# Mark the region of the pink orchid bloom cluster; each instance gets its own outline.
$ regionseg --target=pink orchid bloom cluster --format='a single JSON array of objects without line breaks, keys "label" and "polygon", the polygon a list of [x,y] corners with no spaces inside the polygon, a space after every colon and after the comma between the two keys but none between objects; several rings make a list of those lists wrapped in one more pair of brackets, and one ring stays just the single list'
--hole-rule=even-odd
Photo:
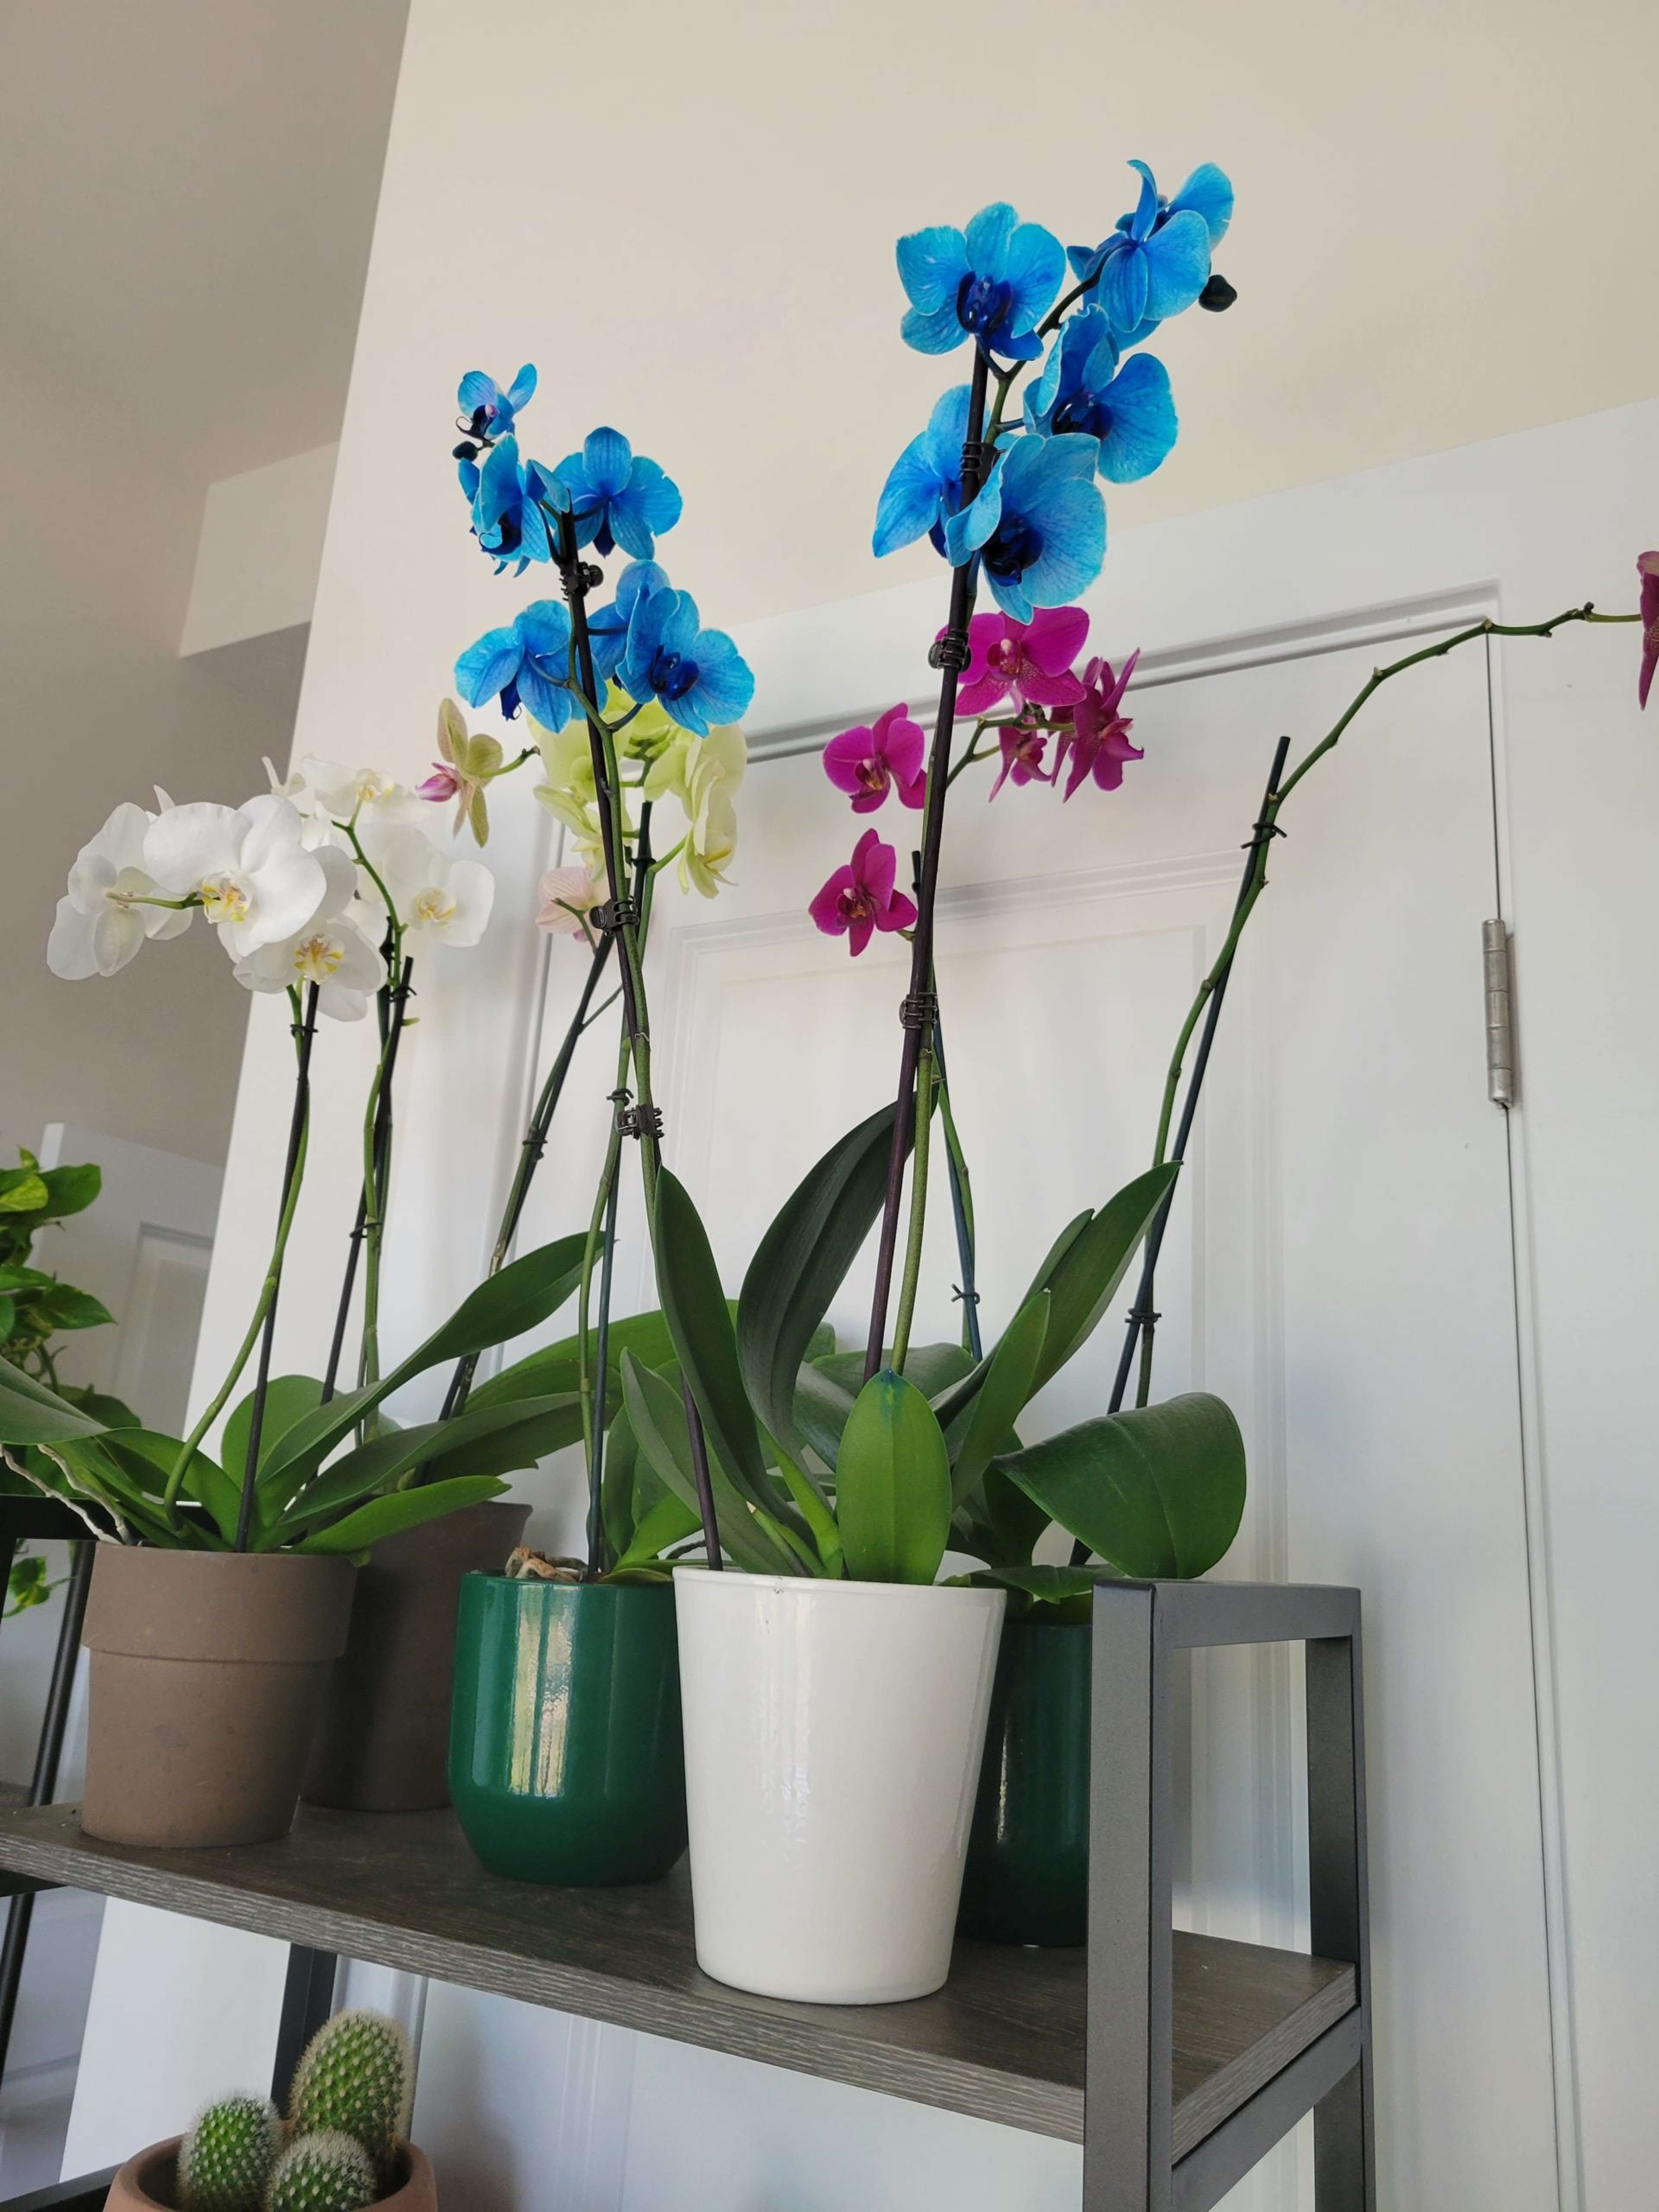
[{"label": "pink orchid bloom cluster", "polygon": [[[1139,653],[1132,653],[1118,671],[1097,655],[1078,665],[1086,643],[1091,619],[1082,608],[1069,606],[1038,610],[1029,623],[993,611],[975,615],[969,624],[970,659],[957,694],[957,719],[975,723],[973,742],[957,764],[1000,757],[988,797],[994,799],[1006,783],[1062,785],[1066,802],[1090,780],[1104,791],[1120,788],[1126,763],[1144,757],[1128,740],[1133,720],[1121,708]],[[849,796],[854,813],[872,813],[896,791],[902,805],[920,810],[925,797],[926,734],[901,702],[868,725],[842,731],[824,749],[824,769],[830,783]],[[911,901],[895,892],[897,856],[872,829],[861,836],[850,862],[835,871],[808,908],[820,931],[848,938],[855,957],[876,932],[908,928],[916,918]],[[997,754],[974,750],[985,728],[997,732]]]}]

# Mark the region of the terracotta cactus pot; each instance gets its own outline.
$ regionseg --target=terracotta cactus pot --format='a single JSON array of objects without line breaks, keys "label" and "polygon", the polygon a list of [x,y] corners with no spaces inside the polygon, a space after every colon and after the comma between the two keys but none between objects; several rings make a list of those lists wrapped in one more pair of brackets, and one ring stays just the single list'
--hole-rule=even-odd
[{"label": "terracotta cactus pot", "polygon": [[91,1652],[87,1777],[81,1823],[86,1832],[104,1840],[148,1847],[228,1846],[273,1839],[290,1827],[330,1667],[345,1644],[355,1571],[345,1559],[276,1553],[239,1554],[104,1545],[98,1550],[82,1640]]},{"label": "terracotta cactus pot", "polygon": [[451,1802],[447,1771],[458,1607],[462,1575],[474,1570],[498,1573],[521,1536],[531,1510],[527,1504],[489,1499],[380,1541],[358,1573],[347,1646],[331,1671],[303,1790],[306,1802],[331,1808],[389,1813],[437,1808]]},{"label": "terracotta cactus pot", "polygon": [[[106,2200],[106,2212],[176,2212],[176,2168],[181,2137],[176,2136],[139,2153],[118,2171]],[[402,2151],[407,2178],[390,2195],[378,2201],[380,2212],[439,2212],[435,2180],[429,2160],[419,2148],[409,2144]]]}]

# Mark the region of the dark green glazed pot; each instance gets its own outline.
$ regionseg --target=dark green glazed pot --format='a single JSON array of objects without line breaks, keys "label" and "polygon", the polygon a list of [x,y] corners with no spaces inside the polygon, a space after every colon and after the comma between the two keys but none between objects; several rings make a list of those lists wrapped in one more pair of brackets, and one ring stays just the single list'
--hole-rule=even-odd
[{"label": "dark green glazed pot", "polygon": [[1089,1829],[1091,1630],[1088,1624],[1043,1625],[1011,1620],[1004,1627],[967,1862],[958,1925],[961,1933],[983,1940],[1020,1945],[1076,1946],[1085,1942]]},{"label": "dark green glazed pot", "polygon": [[526,1881],[583,1887],[643,1882],[664,1876],[686,1848],[687,1825],[674,1599],[671,1586],[528,1581],[475,1572],[461,1578],[451,1727],[448,1783],[465,1834],[489,1870]]}]

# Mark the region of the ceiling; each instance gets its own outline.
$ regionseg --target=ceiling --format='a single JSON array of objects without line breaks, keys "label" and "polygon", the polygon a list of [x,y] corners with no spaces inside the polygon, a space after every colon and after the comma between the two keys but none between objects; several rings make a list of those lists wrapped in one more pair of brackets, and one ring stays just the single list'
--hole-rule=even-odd
[{"label": "ceiling", "polygon": [[159,456],[205,482],[332,441],[339,433],[408,3],[402,0],[0,0],[0,337],[33,366],[43,395],[87,401],[133,428]]}]

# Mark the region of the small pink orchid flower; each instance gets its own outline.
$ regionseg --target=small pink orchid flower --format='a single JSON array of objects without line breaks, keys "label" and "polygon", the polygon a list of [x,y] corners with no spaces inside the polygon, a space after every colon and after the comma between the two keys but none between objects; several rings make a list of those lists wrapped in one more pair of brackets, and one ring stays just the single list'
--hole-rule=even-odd
[{"label": "small pink orchid flower", "polygon": [[434,772],[416,787],[416,796],[430,803],[441,804],[456,796],[460,787],[459,781],[453,767],[441,763],[433,763]]},{"label": "small pink orchid flower", "polygon": [[836,869],[810,903],[809,911],[818,929],[828,935],[848,935],[850,953],[855,957],[866,948],[873,931],[893,932],[913,925],[918,917],[913,902],[896,891],[896,856],[894,848],[883,842],[873,828],[866,830],[855,845],[850,862]]},{"label": "small pink orchid flower", "polygon": [[1638,705],[1645,708],[1659,661],[1659,550],[1649,550],[1638,556],[1637,568],[1641,581],[1639,609],[1642,629],[1642,652],[1638,684]]},{"label": "small pink orchid flower", "polygon": [[1030,623],[995,612],[975,614],[969,624],[970,661],[957,696],[957,713],[963,716],[982,714],[1006,699],[1018,708],[1028,705],[1058,708],[1073,704],[1084,696],[1084,688],[1071,667],[1088,637],[1089,617],[1082,608],[1069,606],[1036,610]]},{"label": "small pink orchid flower", "polygon": [[1137,648],[1115,676],[1104,659],[1091,659],[1084,672],[1085,696],[1070,709],[1071,732],[1062,740],[1062,756],[1055,764],[1056,779],[1069,750],[1070,762],[1064,797],[1068,801],[1091,774],[1101,789],[1115,790],[1121,787],[1125,763],[1144,757],[1143,752],[1127,743],[1133,719],[1121,714],[1118,710],[1139,654]]},{"label": "small pink orchid flower", "polygon": [[1048,732],[1016,722],[1003,727],[999,732],[1002,765],[988,796],[994,799],[1007,780],[1019,787],[1033,780],[1052,781],[1054,772],[1046,772],[1043,766],[1048,738]]},{"label": "small pink orchid flower", "polygon": [[890,784],[896,786],[902,805],[920,809],[923,798],[924,733],[919,725],[908,718],[908,704],[901,703],[883,713],[872,727],[860,726],[844,731],[830,741],[823,754],[825,773],[836,787],[852,795],[852,811],[863,813],[883,805]]},{"label": "small pink orchid flower", "polygon": [[537,927],[550,934],[585,934],[582,919],[600,900],[601,886],[584,866],[564,866],[548,871],[541,878],[538,887],[541,903],[537,917]]}]

